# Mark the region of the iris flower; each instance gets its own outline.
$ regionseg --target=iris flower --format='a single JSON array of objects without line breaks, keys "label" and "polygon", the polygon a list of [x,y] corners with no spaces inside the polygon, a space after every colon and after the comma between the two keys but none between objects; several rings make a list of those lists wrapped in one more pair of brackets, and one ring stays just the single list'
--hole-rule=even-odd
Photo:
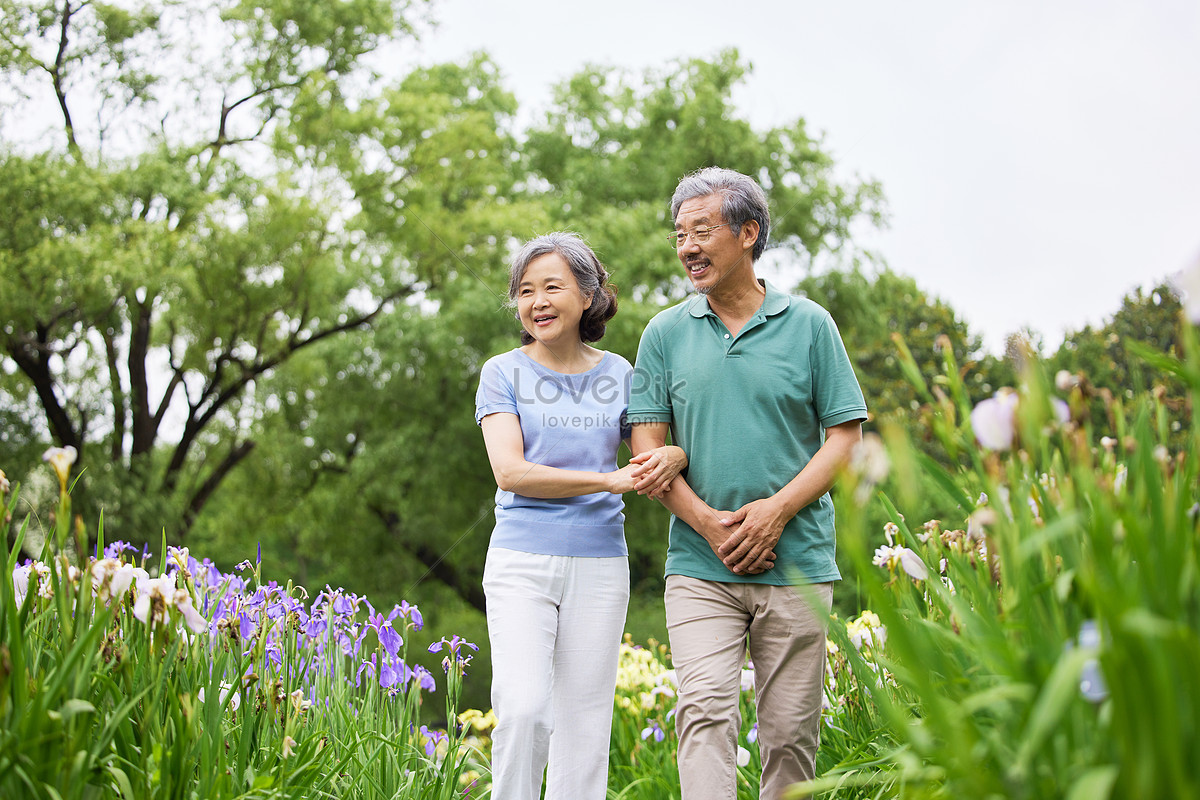
[{"label": "iris flower", "polygon": [[929,571],[920,556],[910,549],[904,546],[879,546],[875,552],[873,561],[875,565],[887,568],[893,574],[898,566],[902,567],[909,576],[916,580],[927,580]]},{"label": "iris flower", "polygon": [[193,608],[190,595],[186,590],[176,588],[174,575],[138,580],[137,595],[133,611],[135,617],[146,624],[165,624],[169,618],[172,608],[193,633],[198,633],[207,627],[207,621]]},{"label": "iris flower", "polygon": [[43,460],[51,464],[58,478],[60,485],[60,493],[66,493],[70,469],[77,459],[77,450],[72,446],[65,447],[52,447],[46,450],[43,455]]},{"label": "iris flower", "polygon": [[93,563],[90,569],[94,592],[102,601],[106,602],[111,598],[121,599],[132,585],[135,578],[139,577],[138,572],[146,572],[129,564],[124,564],[116,559],[105,558]]},{"label": "iris flower", "polygon": [[657,720],[649,720],[649,724],[641,731],[641,737],[643,741],[653,736],[656,742],[662,742],[665,737],[665,733],[659,724]]},{"label": "iris flower", "polygon": [[1012,446],[1016,431],[1016,409],[1019,396],[1011,390],[1000,390],[994,397],[981,401],[972,411],[970,415],[971,426],[979,443],[986,449],[1000,451],[1007,450]]},{"label": "iris flower", "polygon": [[423,627],[423,619],[421,613],[416,605],[411,605],[406,601],[402,600],[399,606],[397,606],[401,616],[410,621],[416,631],[420,631]]}]

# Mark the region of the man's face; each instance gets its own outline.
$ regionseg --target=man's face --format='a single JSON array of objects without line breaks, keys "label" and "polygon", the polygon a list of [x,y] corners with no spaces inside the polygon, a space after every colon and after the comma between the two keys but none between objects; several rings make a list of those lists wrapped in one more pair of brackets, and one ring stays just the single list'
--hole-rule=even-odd
[{"label": "man's face", "polygon": [[[751,251],[757,236],[757,225],[752,222],[744,224],[740,233],[735,235],[721,212],[722,198],[720,194],[712,194],[690,199],[682,203],[676,217],[676,232],[691,233],[700,229],[701,236],[689,235],[677,247],[677,254],[696,290],[706,295],[716,289],[730,272],[740,267],[748,267],[751,263]],[[707,241],[696,241],[704,237],[704,229],[721,226],[707,233]]]}]

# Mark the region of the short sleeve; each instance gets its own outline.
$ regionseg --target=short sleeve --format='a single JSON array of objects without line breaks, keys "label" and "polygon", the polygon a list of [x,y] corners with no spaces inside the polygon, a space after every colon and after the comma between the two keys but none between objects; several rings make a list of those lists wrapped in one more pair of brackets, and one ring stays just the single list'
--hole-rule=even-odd
[{"label": "short sleeve", "polygon": [[481,370],[479,387],[477,391],[475,417],[477,424],[481,424],[482,419],[489,414],[500,412],[518,414],[518,410],[512,381],[494,357],[486,362]]},{"label": "short sleeve", "polygon": [[826,314],[822,323],[818,326],[813,340],[811,358],[815,410],[821,426],[827,428],[850,421],[867,419],[866,403],[840,334],[832,317]]},{"label": "short sleeve", "polygon": [[656,325],[652,322],[645,330],[641,339],[632,378],[627,418],[630,425],[647,422],[669,422],[672,418],[672,408],[663,349]]}]

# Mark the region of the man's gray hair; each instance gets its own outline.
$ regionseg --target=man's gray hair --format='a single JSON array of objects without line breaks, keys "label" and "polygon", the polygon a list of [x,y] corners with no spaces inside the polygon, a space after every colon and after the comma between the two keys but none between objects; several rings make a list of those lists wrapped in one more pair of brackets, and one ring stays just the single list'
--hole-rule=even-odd
[{"label": "man's gray hair", "polygon": [[708,167],[685,176],[678,185],[671,202],[671,218],[675,222],[681,205],[688,200],[715,194],[722,195],[721,212],[734,235],[740,235],[742,224],[752,220],[758,223],[759,235],[752,251],[752,258],[757,261],[766,248],[770,226],[770,217],[766,194],[754,179],[730,169],[715,167]]}]

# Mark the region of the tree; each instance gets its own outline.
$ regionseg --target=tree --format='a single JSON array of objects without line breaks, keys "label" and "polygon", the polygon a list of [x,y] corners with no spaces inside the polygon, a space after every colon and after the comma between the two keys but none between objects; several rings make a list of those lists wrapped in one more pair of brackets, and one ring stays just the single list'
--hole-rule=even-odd
[{"label": "tree", "polygon": [[[479,369],[487,357],[517,344],[518,327],[506,303],[506,257],[520,240],[557,227],[583,231],[617,276],[623,306],[603,344],[633,360],[642,326],[653,312],[684,295],[685,283],[665,236],[667,198],[681,174],[716,161],[760,177],[772,195],[779,251],[803,264],[846,243],[854,220],[882,220],[880,192],[874,183],[834,180],[831,160],[798,122],[760,133],[737,114],[729,95],[748,68],[732,53],[636,78],[613,70],[587,70],[564,84],[547,119],[521,136],[514,131],[515,102],[486,56],[412,71],[390,84],[368,73],[363,61],[385,42],[404,42],[412,6],[378,0],[346,0],[309,9],[277,0],[264,6],[227,1],[216,15],[183,19],[186,8],[147,6],[121,13],[96,5],[8,4],[0,66],[61,105],[59,131],[36,148],[9,142],[0,164],[0,314],[11,321],[1,333],[0,409],[26,432],[83,450],[84,478],[77,488],[76,508],[105,509],[107,538],[150,539],[165,526],[170,539],[240,560],[261,541],[265,555],[305,585],[342,584],[386,601],[407,594],[476,609],[495,488],[472,410]],[[655,587],[661,578],[666,513],[651,501],[630,497],[627,510],[634,582]],[[179,40],[202,27],[230,62],[209,63]],[[15,436],[0,439],[0,459],[34,456]],[[104,99],[95,115],[74,113],[80,92]]]},{"label": "tree", "polygon": [[855,368],[874,421],[887,419],[906,428],[916,441],[924,441],[932,453],[938,451],[919,422],[924,401],[902,373],[897,336],[909,350],[922,376],[928,381],[941,372],[947,347],[960,367],[973,403],[989,396],[1002,386],[1012,384],[1015,376],[1007,364],[984,352],[981,340],[945,301],[929,296],[913,279],[882,268],[872,275],[858,268],[842,271],[834,270],[806,276],[796,288],[830,311],[840,331]]},{"label": "tree", "polygon": [[731,94],[751,69],[734,49],[710,59],[689,59],[636,76],[613,69],[591,68],[579,73],[555,89],[555,102],[545,120],[530,131],[525,149],[530,170],[549,185],[546,195],[553,224],[569,227],[588,220],[587,234],[635,300],[659,306],[665,301],[680,299],[689,288],[666,237],[672,228],[668,203],[678,181],[685,174],[706,166],[725,166],[756,177],[767,191],[773,212],[770,243],[806,266],[820,254],[836,251],[849,241],[852,223],[880,224],[884,219],[882,192],[877,183],[853,179],[840,181],[834,176],[834,163],[802,118],[760,133],[734,107]]},{"label": "tree", "polygon": [[[88,471],[76,494],[105,505],[110,534],[143,540],[165,525],[174,540],[184,536],[221,486],[257,447],[262,422],[277,415],[282,403],[270,386],[275,373],[301,354],[343,337],[408,304],[436,303],[436,293],[472,246],[482,263],[497,264],[506,245],[503,198],[511,185],[500,118],[514,111],[513,98],[495,87],[495,69],[483,58],[457,68],[459,96],[437,95],[438,69],[381,89],[361,64],[383,41],[398,44],[410,33],[408,2],[353,0],[303,7],[290,3],[223,2],[215,15],[177,5],[121,7],[66,1],[6,4],[0,35],[0,67],[35,100],[50,95],[61,115],[58,132],[32,153],[11,142],[0,157],[0,301],[3,403],[27,428],[44,428],[55,443],[76,446]],[[200,29],[219,47],[212,56],[188,45]],[[92,127],[82,126],[79,106],[96,113]],[[458,224],[480,207],[476,228]],[[464,92],[481,87],[483,95],[467,104]]]},{"label": "tree", "polygon": [[[505,265],[466,258],[469,267],[446,275],[438,290],[436,311],[415,304],[378,320],[366,331],[298,359],[277,372],[278,397],[300,398],[306,385],[311,397],[289,404],[289,416],[275,418],[250,464],[226,486],[227,503],[218,504],[202,521],[196,535],[225,547],[238,514],[254,508],[253,529],[276,532],[272,551],[294,560],[295,572],[355,581],[374,592],[400,591],[420,583],[422,595],[482,608],[479,579],[491,526],[495,487],[472,410],[479,369],[488,356],[517,345],[519,328],[504,300],[507,287]],[[751,152],[770,164],[770,137],[753,131],[734,111],[728,96],[742,68],[728,58],[715,66],[688,62],[666,77],[652,76],[634,93],[642,99],[625,111],[630,120],[650,116],[646,108],[666,101],[652,81],[665,81],[682,90],[674,100],[680,118],[699,118],[692,96],[705,95],[724,110],[708,127],[677,139],[661,126],[638,131],[644,145],[581,147],[567,132],[614,118],[608,94],[588,106],[570,87],[596,79],[602,86],[617,86],[616,71],[589,70],[565,83],[546,122],[528,133],[513,185],[495,198],[520,209],[508,223],[489,219],[495,234],[520,239],[558,227],[582,231],[612,270],[621,289],[621,308],[602,345],[633,360],[645,320],[682,291],[678,265],[663,233],[666,201],[680,175],[697,167],[707,130],[718,140],[738,143],[730,152]],[[645,589],[660,587],[667,516],[660,505],[632,496],[625,503],[633,582]],[[451,91],[454,68],[442,67],[431,73],[417,72],[406,81],[413,108],[437,108],[437,97],[485,97],[487,86]],[[845,199],[839,207],[830,200],[813,203],[821,216],[841,220],[829,230],[847,228],[846,218],[873,212]],[[423,139],[433,162],[454,161],[456,137]],[[364,364],[336,372],[338,385],[312,383],[348,359],[334,350],[362,351]],[[488,160],[511,164],[516,145],[488,145]],[[649,186],[630,187],[611,176],[626,169],[644,177]],[[849,197],[853,191],[828,189],[829,196]],[[761,170],[748,162],[737,165],[757,175]],[[663,153],[672,147],[683,149],[668,161]],[[780,173],[780,186],[800,180]],[[613,137],[627,135],[619,124],[610,131]],[[471,253],[470,242],[453,244]],[[829,164],[811,153],[813,163]]]},{"label": "tree", "polygon": [[1119,407],[1114,402],[1131,407],[1133,398],[1141,392],[1154,391],[1162,394],[1172,435],[1185,430],[1190,417],[1185,388],[1178,377],[1163,371],[1131,350],[1130,343],[1137,343],[1153,352],[1180,357],[1181,304],[1173,289],[1165,282],[1147,292],[1139,287],[1124,297],[1120,309],[1099,329],[1088,326],[1067,335],[1050,362],[1055,369],[1073,373],[1080,382],[1078,399],[1083,402],[1082,409],[1098,433],[1114,437],[1127,421],[1119,418]]}]

